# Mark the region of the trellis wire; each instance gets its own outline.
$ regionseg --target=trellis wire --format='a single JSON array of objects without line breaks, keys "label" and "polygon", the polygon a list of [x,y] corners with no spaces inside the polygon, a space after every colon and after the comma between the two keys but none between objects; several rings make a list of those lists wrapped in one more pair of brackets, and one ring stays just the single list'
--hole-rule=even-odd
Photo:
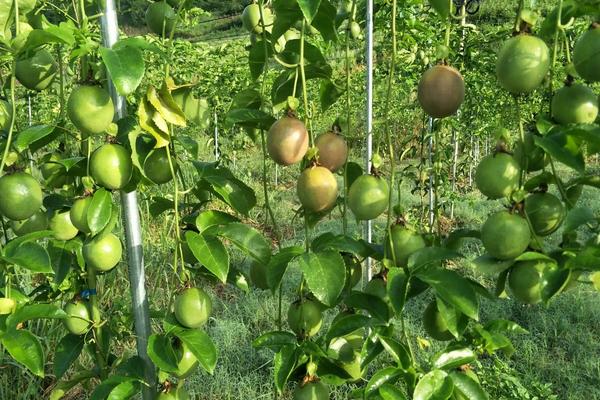
[{"label": "trellis wire", "polygon": [[[366,10],[366,62],[367,66],[366,71],[366,90],[367,94],[366,111],[366,145],[365,162],[366,174],[370,173],[371,169],[371,165],[373,140],[373,55],[373,0],[368,0]],[[369,244],[372,240],[372,220],[365,221],[364,232],[364,238]],[[372,277],[371,264],[371,259],[367,258],[365,262],[365,276],[367,281],[370,281]]]}]

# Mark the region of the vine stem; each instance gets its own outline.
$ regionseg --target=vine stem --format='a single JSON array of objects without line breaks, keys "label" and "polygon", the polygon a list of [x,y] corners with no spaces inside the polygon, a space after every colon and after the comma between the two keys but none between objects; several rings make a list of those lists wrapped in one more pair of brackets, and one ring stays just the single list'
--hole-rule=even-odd
[{"label": "vine stem", "polygon": [[[559,35],[561,33],[562,29],[561,21],[562,17],[562,8],[563,0],[559,0],[558,10],[557,21],[555,28],[554,41],[553,45],[552,62],[550,71],[549,90],[549,97],[551,97],[553,93],[553,83],[555,75],[555,71],[556,63],[558,55]],[[549,102],[550,106],[551,108],[551,102]]]},{"label": "vine stem", "polygon": [[87,268],[87,284],[88,288],[91,292],[89,300],[89,311],[93,324],[92,328],[95,341],[95,356],[100,372],[100,376],[103,380],[107,377],[106,368],[106,361],[102,354],[102,350],[103,336],[102,329],[100,325],[101,321],[101,317],[99,311],[97,296],[96,292],[97,290],[97,278],[96,273],[92,267],[88,265]]},{"label": "vine stem", "polygon": [[517,114],[519,129],[519,135],[520,145],[523,150],[521,155],[519,183],[519,187],[523,186],[528,167],[528,159],[526,150],[525,145],[525,135],[523,121],[521,105],[517,95],[514,95],[513,98],[515,102]]},{"label": "vine stem", "polygon": [[[305,17],[302,22],[302,26],[300,42],[300,71],[302,87],[303,94],[303,98],[305,113],[304,120],[307,127],[309,126],[309,117],[308,113],[309,109],[308,104],[308,99],[306,83],[305,66],[305,61],[304,57],[305,49],[306,23]],[[312,133],[310,129],[308,130],[310,145],[312,147],[314,147],[314,141]]]},{"label": "vine stem", "polygon": [[519,4],[518,6],[517,13],[514,25],[514,30],[515,32],[519,32],[520,29],[521,13],[524,8],[524,0],[519,0]]},{"label": "vine stem", "polygon": [[[180,229],[179,210],[179,186],[174,165],[173,159],[175,155],[171,153],[171,146],[167,144],[166,149],[168,162],[174,186],[174,208],[175,234],[177,243],[174,254],[173,267],[177,272],[179,268],[179,260],[183,265],[183,253]],[[182,281],[187,282],[189,277],[184,273],[185,269],[182,264],[181,272],[183,276]]]}]

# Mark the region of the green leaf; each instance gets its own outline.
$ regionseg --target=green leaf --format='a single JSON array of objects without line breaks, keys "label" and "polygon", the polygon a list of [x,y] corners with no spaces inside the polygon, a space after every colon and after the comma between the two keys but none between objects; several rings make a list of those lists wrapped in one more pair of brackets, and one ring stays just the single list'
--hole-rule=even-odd
[{"label": "green leaf", "polygon": [[499,260],[493,257],[486,253],[471,261],[471,263],[475,269],[481,273],[486,275],[493,276],[506,270],[510,268],[514,264],[515,260]]},{"label": "green leaf", "polygon": [[205,236],[192,231],[187,231],[185,235],[185,239],[195,257],[211,272],[222,282],[226,283],[229,270],[229,256],[223,244],[217,237],[211,236]]},{"label": "green leaf", "polygon": [[274,363],[274,375],[276,390],[281,394],[291,374],[295,368],[297,360],[296,345],[284,345],[279,352],[275,354]]},{"label": "green leaf", "polygon": [[426,247],[416,251],[409,256],[408,263],[408,269],[411,271],[415,271],[428,265],[448,260],[459,258],[462,256],[458,253],[449,249],[438,247]]},{"label": "green leaf", "polygon": [[515,322],[507,320],[501,319],[496,319],[489,322],[485,325],[485,329],[491,332],[508,332],[512,333],[525,334],[530,333]]},{"label": "green leaf", "polygon": [[413,363],[411,357],[410,352],[406,345],[400,342],[393,338],[385,336],[378,336],[379,341],[383,345],[384,349],[388,352],[397,363],[399,368],[407,369],[411,367]]},{"label": "green leaf", "polygon": [[86,216],[88,225],[93,236],[102,231],[107,225],[111,219],[113,206],[111,193],[103,188],[99,188],[94,194],[88,209],[87,216]]},{"label": "green leaf", "polygon": [[570,210],[567,214],[565,218],[564,225],[564,233],[569,233],[574,231],[581,226],[586,224],[595,219],[595,216],[592,210],[588,207],[577,207]]},{"label": "green leaf", "polygon": [[264,70],[265,63],[272,52],[268,51],[273,47],[261,40],[257,40],[254,44],[252,44],[248,53],[248,59],[251,78],[255,81],[261,76]]},{"label": "green leaf", "polygon": [[334,251],[325,251],[317,253],[309,253],[302,255],[299,259],[299,264],[309,288],[318,300],[322,303],[328,306],[334,306],[336,303],[344,287],[346,275],[345,264],[340,254]]},{"label": "green leaf", "polygon": [[266,130],[270,129],[271,125],[276,121],[273,116],[261,110],[244,108],[230,110],[226,115],[225,123],[229,126],[238,125],[248,128],[253,128]]},{"label": "green leaf", "polygon": [[154,334],[149,337],[147,348],[148,355],[152,361],[158,368],[167,372],[173,372],[177,371],[178,359],[172,346],[170,338],[168,336],[161,334]]},{"label": "green leaf", "polygon": [[469,347],[450,347],[435,355],[432,361],[434,369],[444,369],[449,370],[457,368],[463,365],[468,364],[476,360],[476,355]]},{"label": "green leaf", "polygon": [[402,313],[405,304],[407,293],[409,280],[406,275],[403,269],[399,268],[392,268],[388,270],[387,283],[387,291],[390,302],[396,314],[399,315]]},{"label": "green leaf", "polygon": [[378,391],[384,384],[394,383],[402,373],[402,369],[391,367],[387,367],[376,372],[371,378],[367,384],[365,388],[365,398],[367,398]]},{"label": "green leaf", "polygon": [[53,369],[56,379],[60,379],[73,363],[79,356],[83,348],[84,342],[84,336],[80,335],[66,334],[59,342],[56,349],[54,359]]},{"label": "green leaf", "polygon": [[422,269],[417,273],[417,277],[430,285],[443,300],[451,304],[463,313],[473,319],[478,320],[478,300],[474,291],[468,280],[459,275],[457,272],[441,268],[433,268],[429,269]]},{"label": "green leaf", "polygon": [[409,400],[400,389],[392,385],[388,384],[383,384],[379,389],[379,394],[383,400]]},{"label": "green leaf", "polygon": [[139,48],[131,46],[120,46],[112,48],[100,47],[99,52],[118,93],[121,95],[126,96],[134,92],[142,81],[145,70],[145,64],[142,52]]},{"label": "green leaf", "polygon": [[216,210],[205,210],[200,212],[196,218],[195,223],[196,226],[201,233],[207,229],[213,226],[224,225],[234,222],[239,222],[239,219],[229,214],[222,211]]},{"label": "green leaf", "polygon": [[420,379],[415,388],[413,400],[444,400],[449,399],[453,392],[454,387],[453,382],[449,375],[445,372],[440,370],[433,370]]},{"label": "green leaf", "polygon": [[336,320],[331,326],[326,335],[326,341],[329,342],[334,338],[341,337],[356,331],[356,330],[370,326],[371,318],[368,316],[360,314],[350,314],[342,317]]},{"label": "green leaf", "polygon": [[474,380],[464,373],[454,371],[450,373],[450,377],[454,385],[454,392],[462,395],[464,399],[469,400],[487,400],[490,398],[488,396],[481,387],[479,383]]},{"label": "green leaf", "polygon": [[389,307],[387,303],[378,296],[354,290],[344,300],[344,302],[348,307],[366,310],[371,316],[378,319],[382,322],[387,322],[390,317]]},{"label": "green leaf", "polygon": [[17,310],[6,319],[6,326],[9,328],[15,329],[18,324],[29,320],[46,318],[47,319],[61,319],[67,317],[66,313],[59,307],[53,304],[35,304],[25,305]]},{"label": "green leaf", "polygon": [[329,0],[321,0],[319,8],[317,13],[314,18],[312,22],[312,26],[318,30],[323,38],[326,42],[333,41],[337,39],[337,33],[335,23],[336,12],[337,13],[336,9]]},{"label": "green leaf", "polygon": [[95,376],[94,372],[90,370],[76,372],[70,379],[65,381],[61,380],[57,382],[49,396],[49,400],[59,400],[63,398],[71,389],[81,383],[90,379]]},{"label": "green leaf", "polygon": [[289,264],[292,260],[301,255],[304,254],[304,248],[300,246],[290,246],[292,247],[283,248],[277,253],[272,256],[267,267],[267,282],[274,294],[279,287]]},{"label": "green leaf", "polygon": [[188,330],[184,330],[176,331],[175,334],[180,340],[186,344],[189,349],[199,361],[202,368],[210,374],[213,374],[217,360],[217,350],[210,336],[200,329],[190,329]]},{"label": "green leaf", "polygon": [[346,91],[343,89],[338,87],[333,81],[329,80],[323,80],[320,85],[320,96],[321,110],[324,112],[328,110],[344,93]]},{"label": "green leaf", "polygon": [[252,227],[242,223],[234,222],[218,228],[216,232],[220,236],[227,238],[237,247],[255,260],[263,264],[268,264],[271,257],[271,245],[261,233]]},{"label": "green leaf", "polygon": [[54,126],[46,125],[34,125],[36,126],[31,126],[22,131],[18,133],[14,144],[17,151],[21,153],[28,148],[34,143],[43,139],[48,136],[54,132],[55,128]]},{"label": "green leaf", "polygon": [[307,20],[310,24],[318,12],[321,0],[297,0],[300,8],[306,20]]},{"label": "green leaf", "polygon": [[2,258],[7,262],[21,267],[33,272],[46,273],[52,273],[54,272],[52,268],[49,255],[45,248],[36,243],[26,242],[16,247],[6,247],[5,250],[6,256]]},{"label": "green leaf", "polygon": [[285,331],[273,331],[264,334],[257,338],[251,343],[254,348],[262,348],[264,347],[269,348],[277,352],[285,345],[293,345],[298,341],[295,335],[289,332]]},{"label": "green leaf", "polygon": [[573,138],[566,135],[559,131],[557,134],[548,134],[550,135],[545,137],[539,136],[534,136],[535,144],[540,147],[553,158],[582,174],[585,170],[585,162],[580,150],[580,146]]},{"label": "green leaf", "polygon": [[11,356],[18,362],[22,364],[35,375],[44,378],[44,353],[39,339],[30,332],[26,330],[9,329],[2,337],[2,344]]},{"label": "green leaf", "polygon": [[95,388],[90,397],[90,400],[123,400],[131,398],[131,397],[140,390],[139,383],[134,378],[116,375],[113,375],[103,381],[97,386]]}]

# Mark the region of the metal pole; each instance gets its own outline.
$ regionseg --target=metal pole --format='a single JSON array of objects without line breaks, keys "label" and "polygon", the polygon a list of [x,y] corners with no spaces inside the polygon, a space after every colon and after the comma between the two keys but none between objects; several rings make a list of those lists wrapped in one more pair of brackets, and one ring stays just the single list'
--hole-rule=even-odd
[{"label": "metal pole", "polygon": [[215,109],[214,116],[214,148],[215,160],[219,161],[219,154],[218,135],[218,122],[217,113]]},{"label": "metal pole", "polygon": [[[136,191],[129,192],[121,191],[121,199],[123,222],[126,240],[132,301],[132,309],[134,318],[138,355],[144,363],[144,374],[147,385],[143,385],[142,392],[143,400],[154,400],[156,390],[155,386],[157,381],[155,368],[147,353],[147,345],[151,330],[148,301],[146,294],[141,226]],[[105,9],[101,21],[102,33],[104,46],[111,47],[119,38],[118,20],[114,0],[105,0]],[[126,116],[127,112],[125,99],[117,93],[109,76],[108,83],[108,88],[114,103],[116,118],[120,119]]]},{"label": "metal pole", "polygon": [[[367,175],[371,170],[371,163],[373,148],[373,71],[373,0],[367,0],[366,15],[366,62],[367,66],[366,71],[366,91],[367,95],[366,114],[366,124],[367,128],[366,135],[366,143],[365,166]],[[372,240],[372,221],[365,221],[364,232],[364,239],[370,244]],[[371,259],[367,258],[365,263],[366,271],[366,280],[370,281],[372,277],[371,264]]]},{"label": "metal pole", "polygon": [[428,145],[429,161],[430,170],[429,177],[429,219],[430,231],[433,231],[434,217],[435,212],[434,207],[434,196],[435,196],[433,188],[434,184],[434,176],[433,172],[435,167],[433,164],[433,118],[429,117],[428,122],[429,141]]},{"label": "metal pole", "polygon": [[31,94],[29,93],[27,94],[28,106],[28,125],[31,126],[32,124],[32,109]]},{"label": "metal pole", "polygon": [[275,185],[277,188],[278,184],[278,180],[279,176],[278,178],[279,173],[278,168],[278,164],[275,164]]}]

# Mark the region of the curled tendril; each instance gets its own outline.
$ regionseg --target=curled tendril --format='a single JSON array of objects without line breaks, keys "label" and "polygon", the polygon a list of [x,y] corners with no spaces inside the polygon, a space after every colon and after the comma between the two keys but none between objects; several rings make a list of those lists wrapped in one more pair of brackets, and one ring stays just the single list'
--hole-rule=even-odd
[{"label": "curled tendril", "polygon": [[453,2],[456,7],[456,14],[457,16],[460,12],[459,10],[464,6],[465,6],[465,10],[467,14],[472,15],[476,14],[479,11],[480,7],[481,0],[453,0]]}]

